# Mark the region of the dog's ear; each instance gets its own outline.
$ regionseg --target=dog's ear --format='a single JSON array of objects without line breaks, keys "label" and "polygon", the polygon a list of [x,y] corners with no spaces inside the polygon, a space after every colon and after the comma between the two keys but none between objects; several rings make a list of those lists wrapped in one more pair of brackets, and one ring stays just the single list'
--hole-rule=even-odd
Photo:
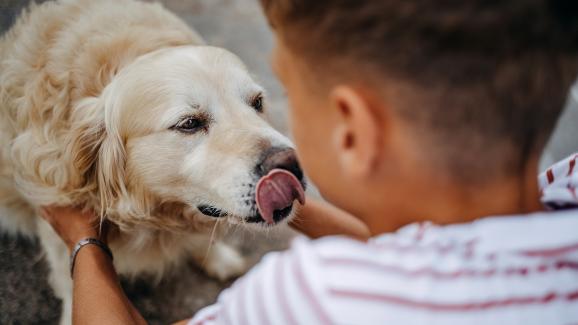
[{"label": "dog's ear", "polygon": [[119,133],[115,128],[110,127],[106,129],[106,134],[100,148],[98,156],[97,173],[97,177],[100,196],[101,212],[105,212],[112,204],[117,199],[122,196],[126,196],[125,177],[126,154],[123,141]]},{"label": "dog's ear", "polygon": [[98,153],[105,137],[104,114],[104,110],[99,99],[92,97],[81,100],[78,104],[73,107],[70,120],[71,125],[69,137],[69,145],[67,149],[73,169],[77,172],[71,183],[75,187],[80,188],[96,186],[96,164],[98,160]]},{"label": "dog's ear", "polygon": [[120,195],[126,193],[124,173],[125,167],[125,152],[123,142],[115,125],[114,119],[106,115],[106,107],[102,98],[86,98],[77,104],[72,111],[71,122],[71,145],[69,149],[73,169],[77,171],[77,177],[74,183],[76,187],[81,188],[88,192],[93,192],[98,188],[98,198],[102,215]]}]

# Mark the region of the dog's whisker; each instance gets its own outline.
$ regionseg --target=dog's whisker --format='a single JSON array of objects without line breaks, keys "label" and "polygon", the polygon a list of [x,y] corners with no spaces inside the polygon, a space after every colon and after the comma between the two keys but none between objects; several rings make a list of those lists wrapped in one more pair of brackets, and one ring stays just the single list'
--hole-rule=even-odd
[{"label": "dog's whisker", "polygon": [[104,214],[101,213],[99,217],[99,233],[102,237],[104,224],[105,221]]},{"label": "dog's whisker", "polygon": [[211,232],[211,234],[208,247],[207,248],[205,255],[201,264],[203,266],[201,267],[205,267],[210,253],[210,251],[214,243],[217,226],[218,226],[221,220],[222,219],[217,219],[213,228]]}]

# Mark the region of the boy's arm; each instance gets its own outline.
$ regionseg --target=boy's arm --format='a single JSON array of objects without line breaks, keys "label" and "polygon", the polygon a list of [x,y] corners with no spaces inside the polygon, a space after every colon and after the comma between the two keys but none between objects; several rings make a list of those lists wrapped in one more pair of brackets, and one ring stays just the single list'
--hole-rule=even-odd
[{"label": "boy's arm", "polygon": [[73,309],[72,316],[74,324],[133,324],[135,325],[147,323],[128,299],[121,287],[116,273],[110,259],[102,249],[93,245],[89,245],[81,249],[77,257],[74,273],[73,297]]},{"label": "boy's arm", "polygon": [[330,235],[344,235],[365,241],[371,237],[368,227],[361,221],[353,216],[342,210],[325,202],[308,197],[305,205],[300,207],[298,214],[289,224],[297,230],[312,238],[317,238]]},{"label": "boy's arm", "polygon": [[[122,289],[110,258],[101,248],[94,245],[86,245],[79,250],[76,257],[73,276],[73,303],[72,318],[74,324],[147,324],[144,319],[128,299]],[[77,242],[85,238],[95,238],[106,242],[106,235],[100,233],[98,222],[90,212],[84,212],[78,209],[62,207],[52,207],[43,209],[41,215],[53,228],[61,238],[71,252]]]}]

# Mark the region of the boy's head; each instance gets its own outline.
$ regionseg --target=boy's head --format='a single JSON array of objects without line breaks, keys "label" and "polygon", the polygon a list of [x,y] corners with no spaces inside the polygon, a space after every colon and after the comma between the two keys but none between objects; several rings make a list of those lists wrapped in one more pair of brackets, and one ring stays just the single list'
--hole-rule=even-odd
[{"label": "boy's head", "polygon": [[565,102],[568,89],[577,74],[578,42],[578,3],[573,0],[482,0],[448,1],[406,0],[260,0],[277,37],[274,66],[287,89],[291,107],[293,133],[301,160],[308,174],[328,199],[353,212],[361,211],[363,202],[355,203],[356,196],[367,197],[378,189],[393,196],[399,187],[423,177],[470,187],[479,187],[505,179],[522,177],[529,167],[533,169]]}]

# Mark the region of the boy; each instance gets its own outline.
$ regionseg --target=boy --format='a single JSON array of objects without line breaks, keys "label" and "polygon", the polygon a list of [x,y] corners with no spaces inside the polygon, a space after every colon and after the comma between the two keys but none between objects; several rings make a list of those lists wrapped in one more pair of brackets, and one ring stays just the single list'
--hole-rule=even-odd
[{"label": "boy", "polygon": [[[536,176],[539,156],[561,110],[568,89],[578,71],[578,11],[573,1],[530,0],[526,1],[316,0],[261,0],[277,37],[274,66],[287,89],[290,101],[293,133],[302,165],[326,199],[365,223],[373,237],[368,243],[337,236],[314,241],[298,239],[288,252],[268,254],[252,271],[220,295],[217,303],[200,311],[189,324],[421,324],[425,323],[486,324],[575,324],[578,317],[578,210],[545,213],[540,198],[551,207],[576,208],[576,156],[560,163],[540,178],[541,191]],[[121,292],[108,256],[95,245],[81,250],[76,261],[74,320],[79,323],[136,323],[144,322]],[[84,236],[97,236],[80,218],[57,208],[46,215],[69,245]],[[315,208],[305,207],[302,227],[306,230],[320,221]],[[324,222],[331,224],[331,217],[324,215]]]}]

